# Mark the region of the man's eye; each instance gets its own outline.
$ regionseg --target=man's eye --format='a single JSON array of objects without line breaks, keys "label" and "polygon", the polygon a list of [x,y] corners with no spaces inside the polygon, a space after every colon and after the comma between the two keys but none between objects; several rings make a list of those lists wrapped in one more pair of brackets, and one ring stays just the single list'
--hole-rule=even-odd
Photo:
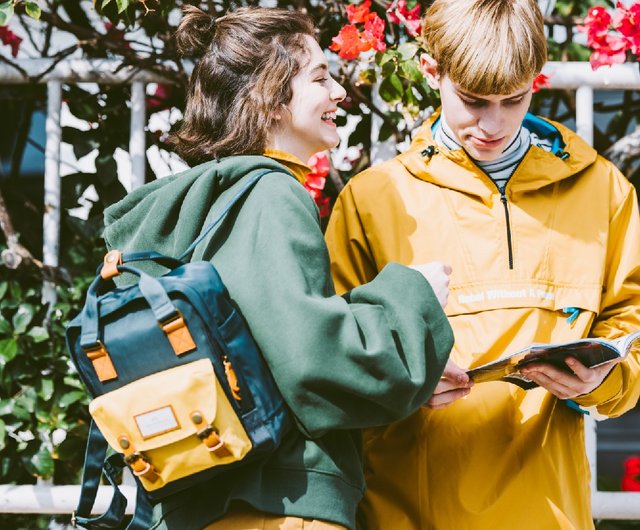
[{"label": "man's eye", "polygon": [[478,108],[482,107],[487,103],[483,100],[469,100],[462,98],[462,100],[465,104],[466,105],[473,108]]},{"label": "man's eye", "polygon": [[523,101],[524,97],[525,96],[523,96],[516,99],[512,99],[507,101],[507,104],[510,105],[517,105],[519,104]]}]

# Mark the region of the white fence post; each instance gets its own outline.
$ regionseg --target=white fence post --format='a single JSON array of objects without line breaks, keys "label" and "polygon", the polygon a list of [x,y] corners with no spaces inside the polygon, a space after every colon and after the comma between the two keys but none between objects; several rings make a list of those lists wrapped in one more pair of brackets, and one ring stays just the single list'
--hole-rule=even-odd
[{"label": "white fence post", "polygon": [[[57,268],[59,261],[60,215],[61,200],[60,161],[61,127],[60,123],[62,95],[62,85],[60,81],[48,81],[47,86],[47,115],[45,128],[46,134],[44,181],[43,247],[43,263]],[[42,293],[42,303],[49,303],[51,307],[56,301],[56,295],[55,284],[51,282],[44,282]]]}]

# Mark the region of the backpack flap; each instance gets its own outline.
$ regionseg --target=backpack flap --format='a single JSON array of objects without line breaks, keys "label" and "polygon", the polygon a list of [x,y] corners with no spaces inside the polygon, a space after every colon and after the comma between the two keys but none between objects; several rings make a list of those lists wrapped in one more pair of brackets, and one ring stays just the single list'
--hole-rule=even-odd
[{"label": "backpack flap", "polygon": [[110,446],[123,455],[145,489],[150,493],[170,483],[214,467],[242,460],[252,448],[251,441],[216,377],[210,360],[202,359],[147,376],[96,398],[90,403],[90,413]]}]

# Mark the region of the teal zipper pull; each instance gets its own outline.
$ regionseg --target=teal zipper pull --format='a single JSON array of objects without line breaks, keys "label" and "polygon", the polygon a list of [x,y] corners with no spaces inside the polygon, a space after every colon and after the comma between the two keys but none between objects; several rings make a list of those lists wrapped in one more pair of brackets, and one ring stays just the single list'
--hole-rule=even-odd
[{"label": "teal zipper pull", "polygon": [[563,314],[567,314],[570,316],[567,316],[566,321],[572,326],[573,326],[580,313],[580,308],[574,307],[566,307],[562,309]]}]

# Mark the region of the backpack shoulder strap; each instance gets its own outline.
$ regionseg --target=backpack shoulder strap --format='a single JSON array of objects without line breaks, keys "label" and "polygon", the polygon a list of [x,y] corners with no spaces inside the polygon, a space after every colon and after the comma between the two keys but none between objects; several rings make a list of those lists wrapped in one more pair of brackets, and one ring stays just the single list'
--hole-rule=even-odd
[{"label": "backpack shoulder strap", "polygon": [[192,242],[190,246],[177,258],[183,261],[191,255],[199,243],[208,236],[209,233],[216,228],[227,214],[238,201],[244,197],[263,176],[269,173],[278,173],[276,172],[289,173],[285,168],[277,170],[273,169],[262,169],[250,174],[246,177],[246,181],[229,201],[222,210],[213,220],[213,221],[204,228],[198,238]]}]

